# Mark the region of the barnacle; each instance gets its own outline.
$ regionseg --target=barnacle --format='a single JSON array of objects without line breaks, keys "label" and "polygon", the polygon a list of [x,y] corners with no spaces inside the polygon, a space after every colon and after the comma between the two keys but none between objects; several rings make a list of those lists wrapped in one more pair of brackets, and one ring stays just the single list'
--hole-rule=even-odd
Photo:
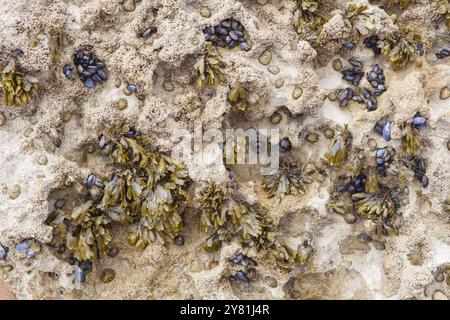
[{"label": "barnacle", "polygon": [[387,35],[385,39],[380,42],[380,47],[382,48],[382,52],[385,57],[389,59],[391,65],[395,70],[399,70],[403,68],[410,62],[414,60],[417,53],[418,46],[421,46],[421,36],[418,34],[407,29],[401,28],[399,31],[395,31]]},{"label": "barnacle", "polygon": [[321,32],[323,25],[328,21],[325,17],[318,13],[317,14],[317,9],[320,3],[320,0],[298,0],[298,9],[294,16],[294,26],[297,32],[309,38],[314,38],[313,34],[317,35]]},{"label": "barnacle", "polygon": [[444,16],[445,20],[445,23],[446,27],[450,29],[450,4],[449,0],[438,0],[436,4],[436,8],[437,8],[439,13]]},{"label": "barnacle", "polygon": [[263,181],[263,185],[264,189],[273,200],[272,205],[277,206],[286,195],[302,195],[305,193],[306,189],[305,185],[314,182],[312,177],[316,170],[314,164],[308,163],[302,166],[296,163],[286,161],[282,159],[278,171],[271,175],[264,176]]},{"label": "barnacle", "polygon": [[413,155],[418,153],[420,151],[421,147],[421,141],[418,129],[414,128],[409,127],[411,126],[406,126],[405,130],[406,132],[402,137],[402,150],[406,152]]},{"label": "barnacle", "polygon": [[332,141],[327,152],[324,156],[326,161],[331,164],[339,166],[343,164],[347,156],[347,153],[351,138],[350,132],[345,128],[343,133],[335,138]]},{"label": "barnacle", "polygon": [[217,49],[208,42],[205,48],[204,54],[199,57],[193,68],[193,70],[197,79],[196,82],[196,87],[200,90],[204,85],[209,86],[213,86],[225,81],[225,76],[221,68],[222,63],[220,59],[221,56]]},{"label": "barnacle", "polygon": [[231,104],[234,111],[245,111],[249,108],[249,104],[247,100],[248,93],[247,89],[242,86],[239,82],[236,82],[236,83],[230,90],[227,96],[227,98],[230,103]]},{"label": "barnacle", "polygon": [[49,30],[48,35],[49,47],[51,55],[54,60],[59,60],[61,55],[60,52],[61,47],[64,45],[65,39],[65,33],[58,28],[54,27]]},{"label": "barnacle", "polygon": [[82,261],[91,260],[105,255],[107,251],[108,245],[112,238],[110,227],[110,221],[95,205],[92,200],[74,208],[68,220],[69,220],[74,230],[67,235],[67,248],[72,251],[73,255],[77,260]]},{"label": "barnacle", "polygon": [[10,106],[14,105],[18,107],[29,102],[31,98],[32,94],[36,92],[38,88],[37,83],[37,79],[33,77],[17,71],[16,66],[16,60],[12,57],[5,68],[0,67],[1,78],[0,81],[0,88],[2,92],[3,96],[3,101],[5,105]]},{"label": "barnacle", "polygon": [[344,22],[348,27],[352,29],[353,35],[355,43],[359,41],[361,35],[363,36],[368,34],[374,27],[374,21],[372,17],[373,12],[369,10],[367,5],[361,6],[350,4],[346,9],[343,14]]}]

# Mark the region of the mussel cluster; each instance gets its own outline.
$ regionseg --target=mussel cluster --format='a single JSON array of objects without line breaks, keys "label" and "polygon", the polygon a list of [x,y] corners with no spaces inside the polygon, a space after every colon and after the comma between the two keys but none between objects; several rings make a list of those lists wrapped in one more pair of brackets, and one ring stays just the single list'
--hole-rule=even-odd
[{"label": "mussel cluster", "polygon": [[228,281],[234,282],[238,281],[247,282],[251,281],[255,277],[256,273],[255,268],[257,265],[256,261],[242,253],[240,253],[230,259],[230,262],[246,269],[242,270],[238,270],[228,277]]},{"label": "mussel cluster", "polygon": [[249,51],[251,47],[245,38],[244,32],[245,32],[243,25],[238,21],[233,18],[229,18],[231,19],[226,19],[220,22],[219,25],[213,26],[208,26],[203,29],[203,33],[207,41],[211,42],[215,45],[222,47],[226,47],[232,49],[239,45],[243,50]]},{"label": "mussel cluster", "polygon": [[381,54],[381,48],[379,47],[379,43],[380,39],[379,39],[378,35],[374,35],[367,37],[363,42],[365,46],[373,51],[375,55],[377,55]]},{"label": "mussel cluster", "polygon": [[[385,78],[383,70],[379,67],[378,63],[372,66],[371,71],[367,73],[367,79],[373,89],[373,93],[370,89],[364,88],[358,88],[354,89],[350,87],[341,90],[337,96],[340,107],[345,107],[351,101],[365,105],[368,111],[372,111],[377,109],[377,104],[376,97],[380,96],[386,89],[385,84]],[[352,67],[341,71],[343,75],[343,79],[349,82],[354,86],[358,86],[364,75],[363,66],[362,62],[354,58],[350,58],[348,61]]]},{"label": "mussel cluster", "polygon": [[[104,69],[106,65],[94,54],[92,45],[86,45],[74,55],[73,60],[74,66],[68,64],[63,67],[63,72],[67,79],[75,79],[77,74],[80,79],[86,87],[91,88],[95,88],[97,84],[100,84],[107,80],[108,78],[107,74]],[[76,71],[76,74],[73,72]]]}]

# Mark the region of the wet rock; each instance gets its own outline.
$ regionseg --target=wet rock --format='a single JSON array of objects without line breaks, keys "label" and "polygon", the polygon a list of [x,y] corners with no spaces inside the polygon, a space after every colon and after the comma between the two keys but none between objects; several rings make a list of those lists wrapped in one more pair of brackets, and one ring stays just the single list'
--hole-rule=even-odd
[{"label": "wet rock", "polygon": [[355,253],[364,254],[368,253],[371,249],[368,243],[364,241],[363,241],[356,236],[350,236],[343,240],[339,243],[339,247],[341,254],[346,255],[354,254]]},{"label": "wet rock", "polygon": [[303,93],[303,89],[299,87],[295,87],[292,93],[292,98],[295,100],[301,97]]},{"label": "wet rock", "polygon": [[277,75],[280,71],[280,68],[277,66],[272,65],[268,67],[269,72],[273,74],[273,75]]},{"label": "wet rock", "polygon": [[279,88],[283,87],[284,83],[284,79],[278,78],[275,82],[275,86],[277,89],[281,89]]},{"label": "wet rock", "polygon": [[293,277],[291,277],[283,287],[283,289],[287,296],[293,299],[309,300],[314,299],[330,300],[337,299],[370,299],[372,296],[369,291],[366,283],[360,273],[354,270],[340,268],[330,270],[324,273],[308,273]]},{"label": "wet rock", "polygon": [[380,241],[376,240],[373,240],[371,243],[376,250],[382,251],[386,249],[386,247],[384,243]]}]

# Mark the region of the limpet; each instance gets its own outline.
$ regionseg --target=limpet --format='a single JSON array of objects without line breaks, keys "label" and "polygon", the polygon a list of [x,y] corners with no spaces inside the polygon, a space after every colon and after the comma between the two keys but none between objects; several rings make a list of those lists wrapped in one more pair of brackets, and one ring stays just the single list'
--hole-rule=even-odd
[{"label": "limpet", "polygon": [[440,91],[440,92],[439,96],[441,100],[445,100],[449,98],[450,96],[450,88],[447,86],[443,87]]},{"label": "limpet", "polygon": [[123,110],[127,108],[128,106],[128,101],[124,98],[120,98],[118,102],[117,107],[119,110]]},{"label": "limpet", "polygon": [[270,118],[270,122],[273,124],[277,124],[281,122],[282,118],[282,117],[281,113],[276,111],[276,112],[273,113]]},{"label": "limpet", "polygon": [[116,274],[114,270],[110,268],[104,269],[101,275],[101,281],[106,284],[112,282],[114,279]]},{"label": "limpet", "polygon": [[267,49],[260,55],[258,59],[261,64],[264,65],[269,65],[272,60],[272,53]]},{"label": "limpet", "polygon": [[340,59],[336,59],[332,61],[332,66],[335,71],[340,71],[342,68],[342,61]]},{"label": "limpet", "polygon": [[206,18],[210,18],[211,16],[211,11],[207,6],[203,6],[199,9],[199,13],[202,17]]}]

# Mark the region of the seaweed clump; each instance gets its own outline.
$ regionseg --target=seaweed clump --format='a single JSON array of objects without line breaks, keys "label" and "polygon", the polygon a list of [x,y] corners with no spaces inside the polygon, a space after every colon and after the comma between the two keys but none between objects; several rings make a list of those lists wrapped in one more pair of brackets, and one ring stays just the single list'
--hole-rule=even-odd
[{"label": "seaweed clump", "polygon": [[222,82],[225,82],[225,75],[221,68],[222,62],[220,59],[221,56],[217,49],[209,43],[208,43],[205,48],[204,52],[198,59],[193,68],[194,73],[196,77],[196,88],[201,89],[204,85],[209,86],[214,86]]},{"label": "seaweed clump", "polygon": [[344,13],[342,14],[345,22],[346,26],[352,30],[353,38],[355,42],[358,42],[361,36],[367,35],[374,27],[374,21],[372,17],[372,12],[368,10],[368,5],[360,6],[354,4],[350,4],[346,9]]},{"label": "seaweed clump", "polygon": [[104,215],[104,213],[95,206],[92,200],[91,200],[75,208],[69,218],[73,230],[67,234],[67,248],[73,252],[74,257],[79,261],[85,261],[103,257],[107,254],[108,245],[112,239],[111,230],[111,220]]},{"label": "seaweed clump", "polygon": [[2,92],[3,96],[3,101],[6,106],[15,106],[19,107],[23,105],[28,103],[31,99],[32,95],[36,93],[38,88],[37,84],[38,80],[33,77],[23,73],[17,70],[16,60],[15,57],[11,57],[8,63],[4,68],[0,67],[1,78],[0,81],[0,88]]},{"label": "seaweed clump", "polygon": [[380,46],[382,50],[382,54],[388,59],[389,59],[390,63],[394,70],[398,70],[402,69],[409,63],[415,60],[416,55],[422,55],[423,47],[421,40],[421,36],[418,34],[409,30],[403,28],[398,31],[395,31],[387,35],[385,39],[380,42]]},{"label": "seaweed clump", "polygon": [[112,178],[105,186],[104,195],[101,201],[101,205],[112,220],[125,224],[129,224],[131,233],[128,239],[130,244],[138,248],[144,248],[151,242],[157,242],[161,244],[165,244],[174,239],[182,230],[182,221],[177,209],[189,198],[186,191],[189,179],[187,170],[181,165],[176,163],[169,157],[157,152],[148,151],[148,142],[140,136],[135,137],[125,134],[115,141],[111,153],[111,158],[116,170]]},{"label": "seaweed clump", "polygon": [[303,264],[307,262],[312,252],[312,248],[300,245],[298,250],[291,250],[283,241],[278,233],[274,231],[274,224],[272,220],[265,210],[259,206],[255,207],[249,207],[243,204],[238,203],[232,198],[231,189],[227,186],[220,186],[213,182],[210,186],[203,188],[199,193],[198,200],[201,210],[200,230],[209,234],[205,244],[205,250],[210,253],[216,253],[221,249],[223,242],[230,241],[237,236],[247,251],[264,251],[274,256],[282,267],[290,268],[294,262]]},{"label": "seaweed clump", "polygon": [[263,181],[263,185],[264,189],[268,194],[270,198],[273,198],[272,205],[275,206],[279,205],[282,199],[287,195],[303,195],[306,191],[306,185],[313,183],[313,176],[316,172],[315,166],[311,163],[307,163],[303,166],[299,164],[282,160],[279,169],[272,175],[264,176]]},{"label": "seaweed clump", "polygon": [[450,29],[450,4],[449,0],[439,0],[438,2],[437,0],[436,6],[438,10],[439,13],[443,16],[445,20],[445,24],[448,29]]},{"label": "seaweed clump", "polygon": [[320,4],[320,0],[297,0],[298,7],[296,12],[294,16],[294,27],[297,32],[307,38],[307,40],[311,41],[317,40],[317,37],[320,33],[324,24],[327,22],[327,18],[317,12],[317,10]]}]

